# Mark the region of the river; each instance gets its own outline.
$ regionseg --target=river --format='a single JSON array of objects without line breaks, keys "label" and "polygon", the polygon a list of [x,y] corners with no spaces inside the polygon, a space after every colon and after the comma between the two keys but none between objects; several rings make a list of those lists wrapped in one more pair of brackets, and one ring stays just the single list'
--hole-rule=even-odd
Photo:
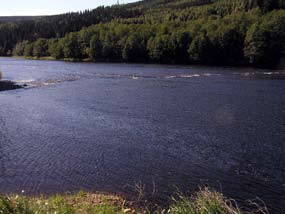
[{"label": "river", "polygon": [[34,61],[10,58],[0,58],[0,66],[5,79],[28,85],[23,89],[0,92],[0,193],[19,193],[24,190],[25,194],[54,193],[80,190],[99,191],[118,193],[130,196],[136,194],[135,186],[144,189],[147,198],[160,200],[178,190],[187,193],[206,185],[240,201],[260,197],[270,208],[272,213],[280,214],[284,211],[285,199],[285,93],[284,70],[274,71],[245,68],[153,65],[134,64],[72,63],[53,61]]}]

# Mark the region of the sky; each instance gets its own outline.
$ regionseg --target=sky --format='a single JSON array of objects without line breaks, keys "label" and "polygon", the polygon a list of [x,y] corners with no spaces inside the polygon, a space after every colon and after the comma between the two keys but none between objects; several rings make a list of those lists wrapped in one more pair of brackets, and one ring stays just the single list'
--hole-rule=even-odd
[{"label": "sky", "polygon": [[[35,15],[50,15],[63,13],[68,12],[73,12],[88,9],[93,9],[99,6],[104,5],[112,5],[117,3],[117,0],[1,0],[0,12],[0,16],[12,16]],[[135,2],[137,0],[120,0],[120,4],[123,3]]]}]

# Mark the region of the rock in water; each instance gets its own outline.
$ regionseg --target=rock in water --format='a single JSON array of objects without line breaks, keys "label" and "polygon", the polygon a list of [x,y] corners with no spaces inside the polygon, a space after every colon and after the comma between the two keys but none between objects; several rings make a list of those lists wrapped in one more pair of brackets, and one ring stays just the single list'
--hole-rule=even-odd
[{"label": "rock in water", "polygon": [[12,90],[22,88],[22,86],[20,86],[14,83],[15,82],[7,81],[0,81],[0,91],[8,90]]}]

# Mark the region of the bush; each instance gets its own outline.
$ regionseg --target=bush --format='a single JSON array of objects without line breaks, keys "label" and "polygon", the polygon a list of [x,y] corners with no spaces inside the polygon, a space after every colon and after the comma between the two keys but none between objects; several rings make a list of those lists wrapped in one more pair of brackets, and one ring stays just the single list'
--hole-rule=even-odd
[{"label": "bush", "polygon": [[221,194],[217,192],[213,191],[213,192],[206,188],[206,189],[202,190],[196,194],[196,196],[189,198],[183,196],[179,196],[178,199],[174,199],[174,204],[170,207],[169,212],[169,214],[241,214],[241,212],[237,206],[230,200],[226,198]]}]

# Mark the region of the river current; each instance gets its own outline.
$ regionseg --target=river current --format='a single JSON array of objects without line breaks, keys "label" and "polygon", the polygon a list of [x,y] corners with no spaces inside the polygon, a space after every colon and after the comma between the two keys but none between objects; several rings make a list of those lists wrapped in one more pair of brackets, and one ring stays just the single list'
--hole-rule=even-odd
[{"label": "river current", "polygon": [[135,196],[137,187],[144,189],[146,197],[161,200],[179,190],[186,193],[196,190],[200,187],[209,186],[240,201],[259,198],[265,202],[273,213],[279,214],[284,211],[285,199],[285,70],[257,70],[248,68],[208,67],[129,64],[79,63],[70,63],[55,61],[33,61],[10,58],[0,58],[0,63],[3,79],[10,80],[26,86],[22,89],[0,92],[0,193],[20,193],[23,189],[26,194],[53,193],[83,190],[109,192]]}]

